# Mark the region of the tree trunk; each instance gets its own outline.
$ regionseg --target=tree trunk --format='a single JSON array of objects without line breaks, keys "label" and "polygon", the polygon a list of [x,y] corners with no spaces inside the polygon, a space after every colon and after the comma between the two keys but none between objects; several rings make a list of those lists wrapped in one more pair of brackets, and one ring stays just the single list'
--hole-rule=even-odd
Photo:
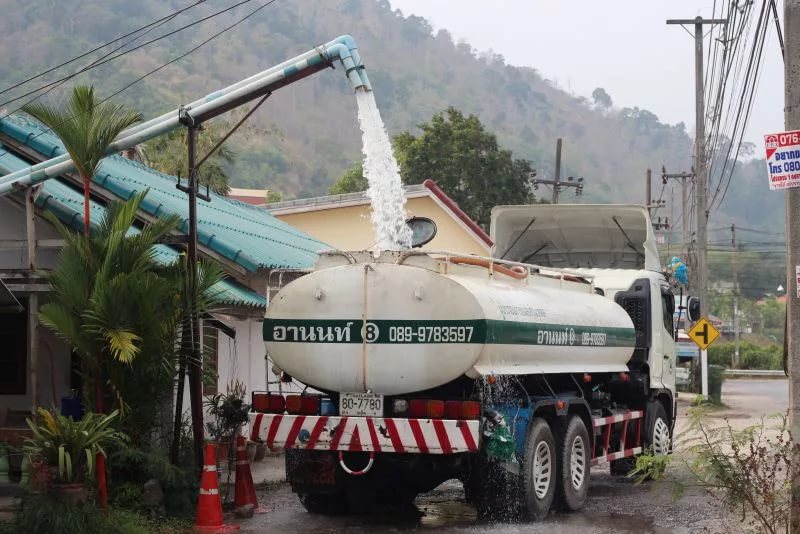
[{"label": "tree trunk", "polygon": [[[108,495],[106,481],[105,457],[102,453],[96,456],[96,469],[97,493],[98,503],[103,510],[107,510],[108,500]],[[84,202],[84,234],[88,239],[90,236],[90,204],[91,176],[83,176]],[[100,414],[104,413],[102,379],[103,373],[102,364],[103,357],[101,351],[97,356],[97,360],[98,368],[95,385],[96,405],[96,412]]]}]

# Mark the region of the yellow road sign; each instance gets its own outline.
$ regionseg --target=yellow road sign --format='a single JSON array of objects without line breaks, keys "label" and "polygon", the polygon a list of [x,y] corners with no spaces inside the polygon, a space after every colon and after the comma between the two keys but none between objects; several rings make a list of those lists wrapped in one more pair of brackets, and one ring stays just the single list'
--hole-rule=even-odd
[{"label": "yellow road sign", "polygon": [[702,350],[706,350],[720,335],[720,333],[705,317],[701,317],[687,334]]}]

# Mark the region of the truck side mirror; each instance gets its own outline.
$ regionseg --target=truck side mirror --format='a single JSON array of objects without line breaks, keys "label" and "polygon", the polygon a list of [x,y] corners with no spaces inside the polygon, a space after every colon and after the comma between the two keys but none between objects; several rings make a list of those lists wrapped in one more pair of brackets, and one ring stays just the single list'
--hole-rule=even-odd
[{"label": "truck side mirror", "polygon": [[687,316],[690,321],[695,322],[700,319],[700,301],[698,297],[689,297],[687,303]]}]

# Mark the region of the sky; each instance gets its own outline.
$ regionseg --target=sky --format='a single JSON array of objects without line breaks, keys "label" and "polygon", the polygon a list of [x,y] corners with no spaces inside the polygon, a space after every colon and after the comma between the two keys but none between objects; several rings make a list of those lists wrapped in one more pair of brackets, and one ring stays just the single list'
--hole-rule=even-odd
[{"label": "sky", "polygon": [[[419,15],[430,21],[436,30],[446,28],[457,41],[463,40],[482,52],[489,49],[504,56],[508,64],[533,67],[545,78],[555,81],[561,88],[577,95],[589,97],[596,87],[604,87],[617,107],[638,107],[649,110],[668,123],[685,122],[690,133],[695,131],[694,68],[694,38],[679,26],[666,25],[665,20],[678,18],[711,17],[715,1],[718,7],[727,0],[617,0],[606,2],[592,0],[391,0],[391,4],[405,15]],[[773,22],[771,23],[764,52],[763,72],[744,140],[756,143],[757,155],[763,150],[763,134],[783,131],[783,65]],[[761,2],[755,2],[753,20],[757,19]],[[782,14],[782,1],[778,1],[778,11]],[[703,46],[710,46],[708,36]]]}]

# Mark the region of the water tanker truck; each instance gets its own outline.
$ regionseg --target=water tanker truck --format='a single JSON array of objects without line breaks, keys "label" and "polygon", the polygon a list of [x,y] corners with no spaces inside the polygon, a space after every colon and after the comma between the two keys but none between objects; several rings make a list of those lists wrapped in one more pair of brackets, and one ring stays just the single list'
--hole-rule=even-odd
[{"label": "water tanker truck", "polygon": [[433,251],[329,252],[321,254],[314,271],[285,284],[270,300],[263,326],[266,351],[279,372],[307,386],[299,395],[254,391],[249,436],[285,453],[288,480],[306,508],[313,512],[367,511],[375,502],[406,502],[450,479],[462,480],[466,497],[482,515],[508,514],[540,519],[552,509],[575,510],[585,504],[591,469],[609,465],[612,473],[628,473],[636,456],[649,448],[656,454],[669,454],[676,412],[675,375],[676,366],[673,287],[661,269],[647,208],[623,205],[537,205],[496,207],[492,214],[493,258]]}]

